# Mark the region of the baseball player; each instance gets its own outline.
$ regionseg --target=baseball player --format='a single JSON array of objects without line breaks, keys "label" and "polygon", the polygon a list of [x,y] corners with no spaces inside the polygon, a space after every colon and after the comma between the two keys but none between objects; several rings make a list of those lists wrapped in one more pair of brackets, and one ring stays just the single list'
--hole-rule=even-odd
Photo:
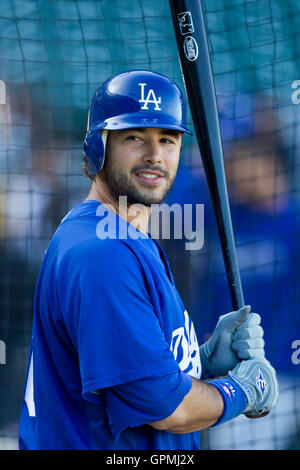
[{"label": "baseball player", "polygon": [[195,450],[200,448],[199,430],[233,419],[241,413],[256,418],[268,413],[278,400],[278,387],[274,369],[264,357],[263,332],[258,314],[250,312],[249,306],[222,316],[209,340],[199,348],[193,325],[177,291],[165,253],[157,242],[146,232],[152,205],[163,201],[175,178],[179,160],[183,133],[191,133],[186,126],[185,104],[178,86],[164,75],[140,69],[115,75],[98,88],[91,102],[84,148],[85,171],[93,181],[87,199],[73,208],[62,221],[51,241],[43,259],[36,288],[32,337],[20,422],[19,449]]}]

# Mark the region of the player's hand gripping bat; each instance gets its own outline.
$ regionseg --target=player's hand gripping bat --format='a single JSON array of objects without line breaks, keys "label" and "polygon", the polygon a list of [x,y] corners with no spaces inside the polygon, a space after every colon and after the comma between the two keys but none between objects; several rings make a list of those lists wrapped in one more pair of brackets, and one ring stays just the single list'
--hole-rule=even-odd
[{"label": "player's hand gripping bat", "polygon": [[218,229],[229,288],[234,310],[238,310],[245,305],[237,259],[225,174],[216,96],[202,6],[200,0],[169,0],[178,49],[181,68],[198,143],[209,189]]}]

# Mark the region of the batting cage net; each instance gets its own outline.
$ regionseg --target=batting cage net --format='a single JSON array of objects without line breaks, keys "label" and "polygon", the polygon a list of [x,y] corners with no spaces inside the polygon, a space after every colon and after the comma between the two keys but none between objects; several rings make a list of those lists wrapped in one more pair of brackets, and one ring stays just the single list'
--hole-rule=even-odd
[{"label": "batting cage net", "polygon": [[[184,89],[168,0],[1,0],[0,5],[0,253],[0,449],[17,448],[18,424],[31,336],[34,289],[41,261],[49,241],[61,220],[71,208],[85,198],[91,184],[82,172],[82,145],[86,128],[89,102],[97,86],[114,73],[132,69],[148,69],[168,75]],[[265,333],[266,355],[277,370],[280,387],[279,405],[265,419],[251,420],[242,416],[221,426],[201,432],[202,449],[299,449],[300,413],[299,385],[300,359],[300,324],[299,320],[300,286],[299,262],[300,242],[299,178],[300,174],[300,3],[290,0],[205,0],[203,3],[218,102],[224,157],[238,258],[246,303],[261,315]],[[199,344],[209,337],[220,315],[232,310],[220,246],[206,181],[195,137],[185,137],[177,178],[166,200],[168,204],[180,204],[182,208],[204,204],[204,221],[194,213],[192,224],[181,237],[166,237],[160,241],[167,254],[179,292],[194,323]],[[189,111],[189,125],[193,127]]]}]

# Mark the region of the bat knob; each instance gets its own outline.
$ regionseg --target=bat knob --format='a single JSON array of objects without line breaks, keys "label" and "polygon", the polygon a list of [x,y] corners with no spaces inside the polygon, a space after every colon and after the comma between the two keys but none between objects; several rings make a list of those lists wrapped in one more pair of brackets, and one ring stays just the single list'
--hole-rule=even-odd
[{"label": "bat knob", "polygon": [[270,412],[268,411],[259,415],[253,415],[255,416],[250,415],[246,415],[247,418],[252,419],[256,419],[261,418],[267,416]]}]

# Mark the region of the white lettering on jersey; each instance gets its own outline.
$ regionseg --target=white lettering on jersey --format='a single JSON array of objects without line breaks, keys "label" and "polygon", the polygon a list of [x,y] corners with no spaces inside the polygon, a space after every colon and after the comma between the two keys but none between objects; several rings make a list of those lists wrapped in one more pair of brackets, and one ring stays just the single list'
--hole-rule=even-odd
[{"label": "white lettering on jersey", "polygon": [[25,401],[27,405],[28,411],[30,417],[36,417],[35,410],[34,394],[33,387],[33,354],[31,354],[30,364],[28,374],[26,387],[25,396]]},{"label": "white lettering on jersey", "polygon": [[184,327],[180,327],[174,330],[172,334],[170,349],[173,353],[175,359],[178,362],[180,369],[195,378],[200,379],[201,375],[201,366],[198,343],[193,324],[190,319],[188,315],[187,311],[184,311],[185,323]]},{"label": "white lettering on jersey", "polygon": [[161,97],[156,98],[156,96],[153,89],[149,89],[146,99],[145,96],[145,89],[146,83],[140,83],[138,84],[141,88],[141,98],[138,102],[143,103],[143,105],[141,109],[147,109],[148,111],[148,104],[151,103],[155,105],[153,110],[160,111],[161,111],[161,108],[157,105],[161,104]]}]

